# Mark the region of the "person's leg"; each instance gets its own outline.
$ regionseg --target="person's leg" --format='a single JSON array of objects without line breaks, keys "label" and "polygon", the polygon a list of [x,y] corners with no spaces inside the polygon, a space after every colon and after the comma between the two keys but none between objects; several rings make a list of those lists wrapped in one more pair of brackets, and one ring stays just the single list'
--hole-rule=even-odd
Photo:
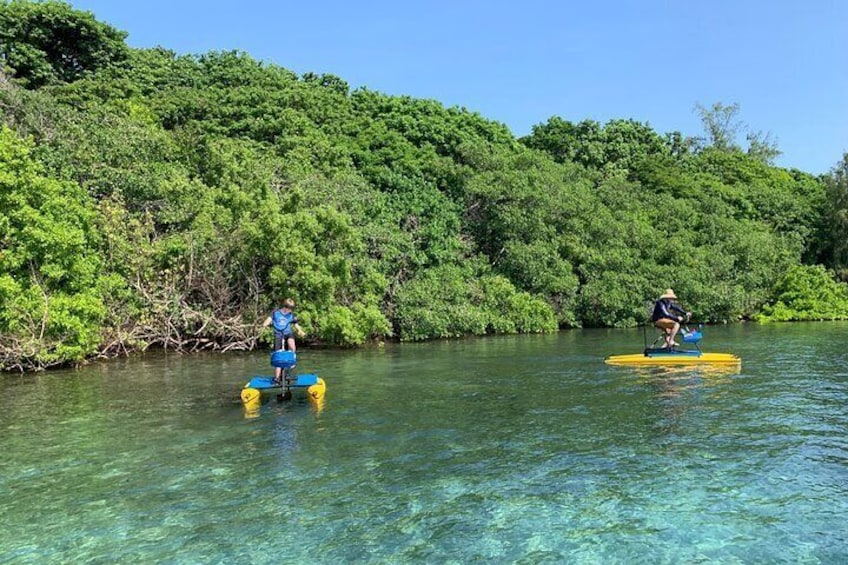
[{"label": "person's leg", "polygon": [[668,347],[672,347],[678,345],[674,340],[676,336],[680,329],[680,323],[674,322],[673,327],[669,330],[667,343],[668,342]]},{"label": "person's leg", "polygon": [[663,318],[656,321],[654,325],[663,331],[664,335],[665,346],[670,348],[674,343],[672,335],[676,333],[679,328],[679,324],[675,321],[667,318]]},{"label": "person's leg", "polygon": [[662,320],[658,320],[653,322],[654,327],[662,333],[655,339],[651,345],[652,348],[658,346],[661,341],[664,345],[667,340],[667,332],[666,328],[662,325]]},{"label": "person's leg", "polygon": [[[284,336],[284,342],[285,350],[290,351],[296,354],[296,348],[295,341],[293,336]],[[292,366],[283,371],[283,378],[288,380],[291,372],[295,365]]]},{"label": "person's leg", "polygon": [[[282,350],[284,346],[283,341],[283,335],[275,333],[274,352]],[[274,380],[279,383],[281,379],[282,369],[279,367],[275,367],[274,372]]]},{"label": "person's leg", "polygon": [[[286,400],[291,398],[291,391],[289,387],[291,380],[295,380],[290,376],[294,365],[282,370],[278,369],[281,373],[281,377],[278,377],[278,381],[284,385],[284,392],[277,399]],[[295,343],[292,336],[281,336],[280,350],[283,350],[295,352]]]}]

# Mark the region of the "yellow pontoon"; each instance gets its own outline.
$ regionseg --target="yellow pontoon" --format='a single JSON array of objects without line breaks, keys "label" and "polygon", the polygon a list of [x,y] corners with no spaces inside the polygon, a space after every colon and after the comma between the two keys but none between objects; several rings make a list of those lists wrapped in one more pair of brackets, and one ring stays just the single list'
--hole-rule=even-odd
[{"label": "yellow pontoon", "polygon": [[650,365],[673,366],[700,365],[741,366],[741,360],[738,356],[728,353],[716,353],[702,352],[698,344],[703,337],[699,326],[697,330],[692,330],[687,327],[680,329],[683,342],[693,345],[696,349],[682,349],[655,346],[664,340],[663,334],[650,346],[646,346],[642,353],[615,355],[606,358],[605,363],[613,365],[636,365],[641,366]]},{"label": "yellow pontoon", "polygon": [[664,349],[656,349],[634,354],[614,355],[606,358],[605,363],[613,365],[697,365],[701,364],[720,365],[741,365],[741,358],[735,355],[727,353],[711,353],[694,350],[684,350],[680,351]]}]

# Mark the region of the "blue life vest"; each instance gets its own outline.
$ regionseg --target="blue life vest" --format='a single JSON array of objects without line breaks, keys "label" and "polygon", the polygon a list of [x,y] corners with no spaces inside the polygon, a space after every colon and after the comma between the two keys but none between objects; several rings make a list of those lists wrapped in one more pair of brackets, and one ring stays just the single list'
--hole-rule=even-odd
[{"label": "blue life vest", "polygon": [[291,327],[293,323],[297,323],[294,313],[290,312],[287,315],[278,309],[273,312],[272,317],[273,325],[276,332],[288,336],[292,335],[292,329]]}]

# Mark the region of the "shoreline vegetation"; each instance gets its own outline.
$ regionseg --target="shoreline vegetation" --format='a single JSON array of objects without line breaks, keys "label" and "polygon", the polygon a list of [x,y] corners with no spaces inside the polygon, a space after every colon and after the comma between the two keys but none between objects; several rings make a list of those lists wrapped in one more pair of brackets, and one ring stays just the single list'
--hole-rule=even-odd
[{"label": "shoreline vegetation", "polygon": [[339,76],[295,73],[235,51],[183,56],[164,48],[130,49],[123,32],[61,1],[0,0],[0,371],[29,371],[157,348],[178,350],[250,350],[269,341],[260,324],[281,298],[293,297],[309,342],[346,347],[387,339],[411,341],[472,335],[543,332],[582,327],[632,327],[645,321],[649,302],[670,286],[703,322],[848,319],[848,153],[824,176],[772,165],[779,151],[768,135],[743,129],[738,104],[695,105],[705,129],[701,137],[656,132],[647,124],[628,119],[573,123],[554,116],[519,139],[498,121],[434,101],[350,88]]}]

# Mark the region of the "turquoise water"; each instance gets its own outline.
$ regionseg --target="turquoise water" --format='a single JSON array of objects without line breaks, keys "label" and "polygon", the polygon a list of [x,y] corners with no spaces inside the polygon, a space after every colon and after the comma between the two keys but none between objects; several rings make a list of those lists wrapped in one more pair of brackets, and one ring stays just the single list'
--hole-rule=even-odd
[{"label": "turquoise water", "polygon": [[328,383],[327,398],[321,407],[305,401],[264,404],[257,418],[247,418],[235,400],[238,387],[253,374],[270,374],[266,354],[150,355],[49,374],[0,376],[0,562],[25,563],[560,563],[709,562],[732,563],[845,563],[848,556],[848,323],[706,327],[704,349],[737,353],[744,359],[741,371],[635,369],[603,365],[603,356],[639,350],[643,338],[640,330],[581,330],[550,335],[486,338],[422,344],[394,344],[357,351],[300,351],[300,370],[319,373]]}]

